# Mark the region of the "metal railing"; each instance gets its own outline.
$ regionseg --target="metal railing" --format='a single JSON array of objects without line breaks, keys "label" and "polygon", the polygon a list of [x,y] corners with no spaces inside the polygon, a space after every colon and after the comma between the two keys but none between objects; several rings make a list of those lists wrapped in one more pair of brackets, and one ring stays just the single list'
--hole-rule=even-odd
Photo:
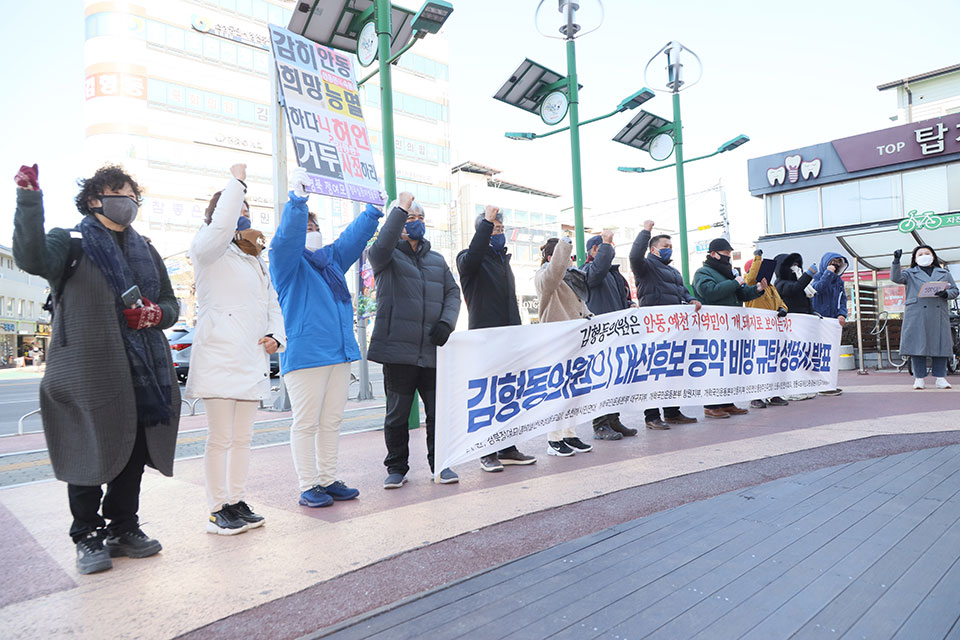
[{"label": "metal railing", "polygon": [[882,368],[883,348],[882,343],[885,339],[886,349],[886,355],[889,363],[900,372],[907,364],[910,358],[901,356],[898,363],[893,359],[888,326],[889,314],[887,311],[883,311],[878,315],[874,328],[870,331],[870,335],[876,336],[877,342],[878,359],[877,366],[878,371]]}]

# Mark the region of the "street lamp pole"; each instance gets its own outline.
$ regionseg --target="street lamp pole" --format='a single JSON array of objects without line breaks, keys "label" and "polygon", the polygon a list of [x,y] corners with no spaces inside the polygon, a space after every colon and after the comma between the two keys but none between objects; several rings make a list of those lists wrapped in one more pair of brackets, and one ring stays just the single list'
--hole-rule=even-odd
[{"label": "street lamp pole", "polygon": [[682,129],[679,90],[679,83],[675,82],[672,96],[674,131],[673,129],[674,147],[676,158],[676,174],[678,198],[678,208],[679,226],[678,233],[680,238],[681,258],[681,272],[685,286],[690,287],[689,268],[688,238],[685,199],[685,190]]},{"label": "street lamp pole", "polygon": [[572,26],[572,5],[568,4],[568,26],[566,46],[567,52],[567,72],[569,103],[571,158],[575,227],[576,249],[578,265],[582,266],[585,261],[585,247],[583,213],[583,207],[579,121],[578,86],[576,67],[575,41]]},{"label": "street lamp pole", "polygon": [[380,81],[382,134],[382,146],[384,165],[384,182],[389,202],[395,200],[397,196],[393,108],[392,79],[390,64],[391,36],[392,32],[390,0],[376,0],[375,16],[378,41]]}]

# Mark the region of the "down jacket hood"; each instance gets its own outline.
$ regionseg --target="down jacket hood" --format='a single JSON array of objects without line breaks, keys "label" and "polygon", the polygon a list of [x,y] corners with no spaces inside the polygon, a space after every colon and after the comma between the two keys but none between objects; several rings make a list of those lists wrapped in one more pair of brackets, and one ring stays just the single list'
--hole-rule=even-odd
[{"label": "down jacket hood", "polygon": [[823,255],[820,262],[819,269],[821,273],[826,271],[828,263],[833,260],[838,258],[844,261],[844,265],[842,269],[838,270],[837,275],[841,275],[845,272],[849,265],[847,259],[843,256],[834,252],[828,252]]},{"label": "down jacket hood", "polygon": [[803,270],[803,259],[800,253],[792,253],[788,254],[784,253],[778,255],[774,258],[775,262],[775,273],[777,280],[796,281],[797,277],[790,268],[797,263]]}]

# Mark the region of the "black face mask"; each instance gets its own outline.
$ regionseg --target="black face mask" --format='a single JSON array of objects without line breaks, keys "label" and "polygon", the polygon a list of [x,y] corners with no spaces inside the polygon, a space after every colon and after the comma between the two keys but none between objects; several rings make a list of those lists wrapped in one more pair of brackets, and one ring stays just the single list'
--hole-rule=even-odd
[{"label": "black face mask", "polygon": [[731,260],[731,257],[726,255],[720,254],[719,261],[722,263],[726,264],[730,264]]}]

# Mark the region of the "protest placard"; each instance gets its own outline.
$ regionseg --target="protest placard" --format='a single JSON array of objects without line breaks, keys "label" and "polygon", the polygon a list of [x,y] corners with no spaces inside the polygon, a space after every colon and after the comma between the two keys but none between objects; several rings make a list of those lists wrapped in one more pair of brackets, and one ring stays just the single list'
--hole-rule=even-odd
[{"label": "protest placard", "polygon": [[549,431],[588,423],[595,417],[620,411],[636,413],[651,407],[715,404],[837,388],[837,364],[841,331],[837,320],[792,314],[780,319],[773,310],[704,306],[698,314],[689,304],[630,309],[583,320],[455,332],[438,352],[435,471],[491,453]]},{"label": "protest placard", "polygon": [[314,193],[380,205],[384,205],[379,188],[380,178],[375,166],[372,151],[363,116],[359,91],[350,57],[341,52],[312,42],[283,28],[269,24],[272,52],[298,164],[306,170],[312,182],[308,190]]}]

